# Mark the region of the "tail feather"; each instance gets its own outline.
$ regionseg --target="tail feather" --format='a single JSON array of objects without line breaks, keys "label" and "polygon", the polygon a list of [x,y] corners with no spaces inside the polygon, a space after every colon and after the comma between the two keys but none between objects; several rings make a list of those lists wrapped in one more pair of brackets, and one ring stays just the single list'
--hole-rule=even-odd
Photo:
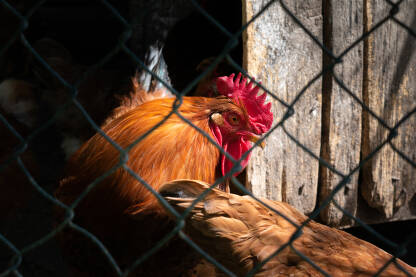
[{"label": "tail feather", "polygon": [[[145,63],[149,70],[159,77],[162,81],[171,86],[171,81],[169,77],[167,66],[163,56],[163,46],[161,46],[159,42],[154,45],[150,46],[146,54],[145,59]],[[136,79],[141,85],[142,89],[149,92],[154,91],[161,89],[166,89],[164,85],[160,81],[156,79],[147,71],[143,69],[140,73],[136,73]],[[166,92],[173,96],[173,94],[168,91]]]},{"label": "tail feather", "polygon": [[[106,122],[114,119],[144,103],[157,99],[164,98],[171,98],[175,96],[159,79],[161,80],[166,84],[171,87],[171,82],[166,63],[163,56],[163,47],[157,42],[156,44],[149,47],[145,57],[145,63],[147,70],[143,69],[139,72],[136,72],[135,76],[132,78],[131,91],[127,96],[120,97],[120,104],[117,108],[113,110],[112,115],[108,118]],[[153,74],[158,76],[159,80],[153,76]]]}]

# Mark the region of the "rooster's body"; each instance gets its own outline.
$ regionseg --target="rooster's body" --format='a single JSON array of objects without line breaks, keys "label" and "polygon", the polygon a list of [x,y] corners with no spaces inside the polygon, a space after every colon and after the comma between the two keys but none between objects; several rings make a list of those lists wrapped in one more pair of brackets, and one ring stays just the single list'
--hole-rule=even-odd
[{"label": "rooster's body", "polygon": [[[369,243],[361,240],[345,232],[312,221],[305,225],[298,238],[292,241],[293,248],[287,245],[298,230],[295,225],[301,226],[308,218],[287,203],[260,199],[265,203],[283,216],[277,214],[249,196],[242,196],[224,193],[220,190],[214,189],[200,202],[195,205],[187,219],[186,231],[193,241],[215,258],[228,269],[232,271],[238,276],[244,276],[259,264],[266,262],[257,272],[254,276],[325,276],[311,264],[296,253],[294,249],[310,259],[313,263],[331,276],[340,277],[373,276],[387,263],[392,259],[391,255]],[[165,196],[169,203],[182,212],[192,204],[196,197],[210,186],[199,181],[185,180],[179,180],[161,186],[160,193]],[[397,267],[393,262],[385,268],[379,276],[407,276],[398,266],[407,271],[412,276],[416,276],[416,269],[397,259]],[[284,249],[276,253],[280,247]]]}]

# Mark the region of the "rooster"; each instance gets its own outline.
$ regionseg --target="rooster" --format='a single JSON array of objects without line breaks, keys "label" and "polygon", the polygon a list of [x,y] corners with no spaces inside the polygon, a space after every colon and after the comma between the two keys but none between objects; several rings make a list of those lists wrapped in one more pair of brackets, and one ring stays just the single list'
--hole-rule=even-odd
[{"label": "rooster", "polygon": [[[294,224],[301,226],[308,218],[287,203],[260,199],[266,204],[282,215],[279,215],[249,196],[242,196],[225,193],[217,189],[212,189],[205,198],[194,206],[187,218],[186,231],[193,241],[201,247],[227,268],[239,276],[244,276],[260,263],[266,262],[257,272],[254,276],[323,276],[323,274],[294,251],[294,249],[310,259],[313,263],[331,276],[373,276],[388,262],[392,259],[392,256],[380,249],[345,232],[311,221],[305,225],[300,236],[293,241],[292,247],[286,246],[278,254],[274,255],[278,249],[288,243],[298,229]],[[178,180],[161,186],[159,191],[171,205],[182,212],[191,205],[196,198],[210,186],[205,182],[190,180]],[[416,269],[397,259],[397,266],[393,263],[389,264],[378,276],[408,276],[401,269],[416,277]]]},{"label": "rooster", "polygon": [[[135,84],[136,90],[113,114],[102,127],[103,132],[123,149],[129,148],[127,166],[156,190],[164,183],[180,178],[190,178],[212,183],[218,178],[230,172],[234,165],[221,151],[202,134],[174,113],[170,114],[175,103],[175,98],[164,98],[165,94],[162,90],[151,95],[140,89],[139,85]],[[75,208],[75,222],[97,236],[108,248],[122,266],[128,266],[138,257],[151,248],[154,244],[171,230],[174,225],[159,202],[145,186],[123,168],[119,168],[99,182]],[[237,161],[252,147],[252,142],[258,142],[261,135],[270,129],[273,119],[270,103],[265,103],[266,94],[257,96],[259,88],[247,83],[247,79],[233,74],[227,77],[219,77],[216,82],[218,92],[223,96],[215,98],[195,97],[183,97],[178,113],[206,133]],[[66,177],[61,182],[56,194],[57,198],[68,205],[74,202],[94,180],[113,169],[120,161],[120,152],[98,132],[82,146],[72,157],[69,162]],[[137,275],[151,274],[153,276],[179,275],[184,271],[184,264],[188,259],[191,267],[194,257],[187,259],[190,254],[188,247],[183,241],[177,239],[170,242],[167,246],[135,270]],[[97,272],[97,276],[105,276],[109,273],[93,266],[97,255],[85,242],[85,238],[67,229],[62,235],[64,246],[72,259],[78,273],[90,269]],[[249,154],[242,159],[240,170],[247,165]],[[225,182],[221,187],[224,191],[229,191]],[[151,129],[161,123],[155,130]],[[85,255],[81,259],[78,255]],[[163,262],[164,267],[159,266]]]}]

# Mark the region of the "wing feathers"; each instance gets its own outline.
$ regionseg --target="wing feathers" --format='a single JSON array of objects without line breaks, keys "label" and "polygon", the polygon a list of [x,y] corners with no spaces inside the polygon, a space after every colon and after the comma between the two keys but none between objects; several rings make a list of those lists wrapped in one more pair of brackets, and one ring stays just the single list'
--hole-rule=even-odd
[{"label": "wing feathers", "polygon": [[[205,198],[202,203],[198,203],[192,211],[188,221],[195,230],[188,230],[191,234],[192,239],[221,262],[229,269],[234,271],[238,276],[247,274],[257,264],[266,260],[282,246],[288,243],[297,229],[294,225],[281,216],[277,215],[249,196],[241,196],[230,194],[214,189]],[[312,221],[303,228],[303,234],[292,242],[292,247],[286,247],[275,256],[269,260],[255,276],[323,276],[318,270],[295,252],[302,253],[331,276],[372,276],[391,259],[391,255],[371,244],[342,231]],[[289,218],[297,225],[301,225],[306,217],[289,205],[281,202],[260,199],[276,210]],[[203,182],[186,180],[187,185],[179,188],[186,191],[189,186],[193,193],[183,192],[190,196],[202,193],[209,186]],[[392,262],[379,276],[408,276]],[[416,269],[397,259],[396,262],[410,273],[416,276]],[[174,189],[182,181],[177,181],[161,187],[161,191]],[[180,198],[173,199],[168,196],[166,199],[175,206],[183,206]]]}]

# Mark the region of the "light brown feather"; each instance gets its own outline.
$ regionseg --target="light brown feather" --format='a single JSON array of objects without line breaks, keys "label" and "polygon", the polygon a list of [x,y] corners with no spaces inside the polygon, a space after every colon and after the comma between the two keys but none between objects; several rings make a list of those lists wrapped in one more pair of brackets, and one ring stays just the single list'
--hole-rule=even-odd
[{"label": "light brown feather", "polygon": [[[239,276],[245,275],[257,264],[264,261],[289,240],[296,231],[296,227],[281,216],[276,214],[249,196],[241,196],[230,194],[214,189],[203,201],[196,204],[187,220],[187,232],[194,241],[220,262]],[[391,259],[391,255],[371,244],[361,240],[345,232],[312,221],[303,228],[303,234],[293,242],[293,247],[311,260],[317,265],[332,276],[373,276],[387,262]],[[305,260],[300,257],[292,248],[287,247],[265,264],[255,276],[323,276],[318,270]],[[170,203],[182,210],[188,207],[195,197],[209,187],[201,181],[179,180],[160,187],[161,193],[180,191],[189,197],[187,198],[166,197]],[[301,225],[307,218],[288,204],[280,202],[261,199],[272,208],[284,215],[297,225]],[[378,276],[407,276],[396,265],[391,264]],[[398,259],[397,263],[416,277],[416,270]]]}]

